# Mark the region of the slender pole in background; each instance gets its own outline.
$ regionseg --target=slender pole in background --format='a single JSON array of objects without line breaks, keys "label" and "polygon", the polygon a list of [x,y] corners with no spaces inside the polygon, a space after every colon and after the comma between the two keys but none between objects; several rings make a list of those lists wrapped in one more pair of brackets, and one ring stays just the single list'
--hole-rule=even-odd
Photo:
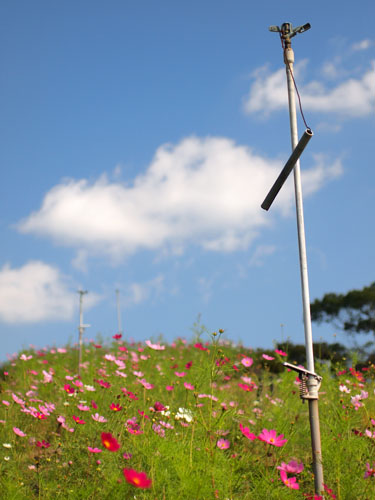
[{"label": "slender pole in background", "polygon": [[116,289],[116,294],[117,312],[118,331],[119,335],[120,334],[124,333],[122,331],[121,317],[120,302],[120,290],[118,289]]},{"label": "slender pole in background", "polygon": [[[314,476],[315,492],[320,495],[323,491],[323,473],[320,428],[318,406],[318,393],[321,377],[315,375],[310,307],[307,261],[304,222],[300,167],[299,158],[296,159],[294,169],[294,181],[298,238],[302,296],[307,368],[302,376],[306,376],[307,394],[301,397],[308,400]],[[302,33],[310,28],[310,23],[293,29],[291,23],[284,23],[281,27],[275,26],[270,27],[270,31],[279,32],[284,48],[284,62],[286,66],[291,139],[293,155],[298,145],[298,135],[295,96],[295,84],[293,74],[294,54],[291,44],[291,38],[298,33]]]},{"label": "slender pole in background", "polygon": [[89,326],[83,324],[83,295],[87,294],[89,292],[87,291],[79,290],[78,292],[80,296],[79,301],[79,328],[78,326],[79,334],[79,351],[78,370],[78,374],[80,377],[80,371],[82,360],[82,349],[83,333],[86,326]]}]

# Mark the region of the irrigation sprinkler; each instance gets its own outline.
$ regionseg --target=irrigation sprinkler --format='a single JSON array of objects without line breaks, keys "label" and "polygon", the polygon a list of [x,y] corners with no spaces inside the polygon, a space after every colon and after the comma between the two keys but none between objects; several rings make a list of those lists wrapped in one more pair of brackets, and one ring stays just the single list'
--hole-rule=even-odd
[{"label": "irrigation sprinkler", "polygon": [[307,369],[300,368],[293,365],[286,364],[287,367],[298,371],[301,382],[301,397],[303,401],[308,400],[314,476],[315,493],[321,495],[323,491],[323,473],[318,405],[318,392],[322,378],[315,373],[311,321],[306,249],[300,167],[299,158],[307,144],[313,134],[307,125],[303,115],[301,103],[300,102],[301,113],[307,130],[298,143],[298,138],[295,95],[295,90],[299,96],[293,74],[294,54],[291,44],[291,38],[298,34],[307,31],[311,27],[309,23],[293,28],[291,23],[285,23],[280,26],[270,26],[270,31],[279,33],[284,52],[284,61],[286,68],[292,153],[287,163],[262,204],[262,208],[268,210],[291,171],[294,171],[294,179],[297,225],[302,295]]},{"label": "irrigation sprinkler", "polygon": [[121,317],[120,302],[120,290],[118,289],[116,289],[116,295],[117,313],[118,331],[119,335],[120,334],[124,333],[122,331]]},{"label": "irrigation sprinkler", "polygon": [[91,326],[83,323],[83,295],[87,294],[89,292],[87,291],[79,290],[78,292],[80,296],[79,301],[79,328],[78,326],[79,334],[79,349],[78,370],[78,374],[80,377],[80,372],[82,360],[82,350],[83,334],[85,329]]}]

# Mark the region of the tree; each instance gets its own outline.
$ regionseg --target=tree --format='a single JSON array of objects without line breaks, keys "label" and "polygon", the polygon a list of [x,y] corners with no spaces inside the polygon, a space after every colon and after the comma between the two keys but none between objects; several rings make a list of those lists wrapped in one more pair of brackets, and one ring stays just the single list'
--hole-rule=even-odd
[{"label": "tree", "polygon": [[310,305],[311,311],[311,319],[318,323],[325,322],[332,323],[336,328],[340,329],[349,334],[372,332],[375,337],[375,282],[359,290],[352,290],[344,294],[327,293],[321,300],[317,299]]}]

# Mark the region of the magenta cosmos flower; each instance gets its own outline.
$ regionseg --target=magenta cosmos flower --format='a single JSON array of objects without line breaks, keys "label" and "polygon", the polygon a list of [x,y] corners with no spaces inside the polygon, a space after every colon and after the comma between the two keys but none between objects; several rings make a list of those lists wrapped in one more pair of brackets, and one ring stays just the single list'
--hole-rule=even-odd
[{"label": "magenta cosmos flower", "polygon": [[120,447],[120,445],[117,440],[113,437],[111,433],[104,433],[104,431],[101,435],[101,438],[103,446],[108,450],[113,452],[117,451]]},{"label": "magenta cosmos flower", "polygon": [[299,489],[299,485],[297,482],[297,481],[296,477],[291,477],[289,478],[288,479],[287,474],[284,470],[280,470],[280,475],[281,479],[285,485],[289,488],[294,489]]},{"label": "magenta cosmos flower", "polygon": [[284,435],[282,434],[278,436],[276,434],[276,430],[271,430],[263,429],[261,433],[259,434],[258,439],[267,443],[274,446],[280,447],[284,445],[287,441],[288,440],[284,439]]},{"label": "magenta cosmos flower", "polygon": [[152,483],[151,479],[148,478],[145,472],[137,472],[136,470],[132,469],[128,469],[124,468],[123,471],[124,476],[126,481],[136,487],[144,489],[149,488],[151,487],[151,483]]},{"label": "magenta cosmos flower", "polygon": [[275,349],[275,353],[280,355],[281,356],[287,356],[287,353],[279,349]]},{"label": "magenta cosmos flower", "polygon": [[370,466],[370,463],[366,463],[366,470],[364,476],[364,478],[367,478],[372,476],[375,477],[375,461],[372,465],[372,469]]},{"label": "magenta cosmos flower", "polygon": [[250,440],[253,441],[256,439],[256,435],[250,432],[250,430],[248,427],[244,427],[240,422],[239,426],[242,433],[242,434]]}]

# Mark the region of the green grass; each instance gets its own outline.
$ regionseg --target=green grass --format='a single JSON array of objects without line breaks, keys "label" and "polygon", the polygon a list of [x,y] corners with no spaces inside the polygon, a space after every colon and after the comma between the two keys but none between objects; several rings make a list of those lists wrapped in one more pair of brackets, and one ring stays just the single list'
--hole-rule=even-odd
[{"label": "green grass", "polygon": [[[100,348],[92,344],[84,346],[80,379],[77,375],[78,349],[67,345],[65,353],[56,349],[26,350],[2,367],[0,375],[0,478],[1,498],[8,499],[164,499],[198,500],[203,499],[305,499],[314,496],[308,405],[301,402],[295,372],[289,372],[280,367],[285,358],[272,352],[275,360],[265,361],[261,352],[220,341],[220,335],[213,334],[203,350],[180,340],[162,350],[154,350],[143,344],[130,345],[120,339]],[[323,376],[319,405],[325,483],[340,500],[375,499],[375,477],[364,478],[366,464],[375,461],[375,439],[365,435],[366,429],[375,432],[374,371],[374,366],[360,373],[352,370],[338,375],[343,366],[336,365],[329,369],[325,366],[317,366],[316,371]],[[283,446],[276,447],[256,439],[251,441],[240,431],[240,423],[258,436],[262,429],[274,429],[288,440]],[[281,481],[278,466],[293,459],[305,465],[301,473],[288,475],[297,477],[299,489],[290,489]],[[123,468],[146,473],[152,482],[149,489],[137,488],[125,480]],[[113,453],[103,447],[101,433],[110,432],[122,446]],[[53,404],[44,420],[30,414],[47,404]],[[150,410],[157,401],[168,407],[169,415]],[[369,397],[359,400],[360,405],[356,410],[350,398],[367,391]],[[193,419],[176,419],[180,408],[190,410]],[[130,434],[128,420],[136,418],[140,433]],[[216,443],[222,436],[230,442],[229,449],[220,449]],[[243,356],[251,357],[255,362],[248,368],[241,363]],[[172,428],[161,427],[165,437],[152,428],[161,422]],[[95,412],[106,418],[106,422],[93,421]],[[47,449],[36,446],[43,439],[51,445]],[[339,384],[345,384],[351,394],[339,391]],[[75,389],[71,395],[63,388],[67,383]],[[109,408],[112,403],[121,405],[120,412]],[[80,425],[73,420],[73,414],[86,422]],[[26,436],[17,436],[13,427],[21,429]],[[103,449],[97,454],[89,452],[88,447]],[[239,383],[250,385],[251,392],[239,387]],[[67,430],[56,419],[65,417]],[[152,384],[152,388],[144,388],[140,379]],[[192,383],[194,390],[185,389],[184,382]],[[100,380],[110,383],[110,387],[102,387]],[[132,399],[125,391],[131,391],[138,399]],[[43,372],[53,375],[49,383]],[[78,409],[79,404],[88,407],[88,411]],[[126,363],[122,370],[115,361]],[[166,391],[166,385],[173,385],[174,390]],[[24,401],[16,403],[12,394]],[[240,377],[250,377],[253,384]],[[124,453],[132,454],[131,458],[124,458]],[[179,378],[174,372],[186,374]]]}]

